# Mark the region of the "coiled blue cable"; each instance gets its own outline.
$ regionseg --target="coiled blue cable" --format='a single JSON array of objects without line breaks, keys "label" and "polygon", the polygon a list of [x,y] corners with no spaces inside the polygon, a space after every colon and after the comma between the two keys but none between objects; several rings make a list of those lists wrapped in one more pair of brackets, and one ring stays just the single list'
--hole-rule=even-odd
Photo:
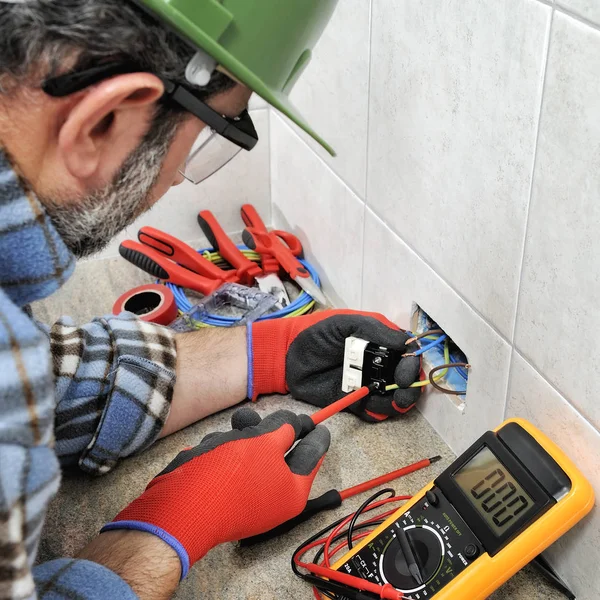
[{"label": "coiled blue cable", "polygon": [[[294,313],[306,307],[313,302],[313,298],[303,291],[294,302],[291,302],[290,305],[278,311],[259,318],[259,321],[276,319],[285,317]],[[210,314],[202,318],[201,322],[205,325],[216,327],[233,327],[242,319],[239,317],[227,317],[214,314]],[[178,308],[181,312],[187,312],[193,308],[185,293],[184,289],[171,283],[165,284],[171,289],[175,297]],[[318,274],[314,267],[304,259],[299,260],[306,267],[315,283],[320,286],[321,282]],[[199,255],[208,252],[215,252],[212,248],[198,250]],[[244,251],[250,249],[242,245],[237,247]]]}]

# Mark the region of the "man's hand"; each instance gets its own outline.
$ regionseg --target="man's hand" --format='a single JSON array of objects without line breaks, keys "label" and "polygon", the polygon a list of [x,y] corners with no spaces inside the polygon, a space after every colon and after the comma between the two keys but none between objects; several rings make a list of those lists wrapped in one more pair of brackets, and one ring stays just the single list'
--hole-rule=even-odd
[{"label": "man's hand", "polygon": [[153,534],[168,544],[177,554],[181,563],[181,577],[185,577],[190,567],[216,545],[263,533],[298,515],[305,508],[312,484],[330,444],[330,433],[324,426],[318,426],[304,437],[303,419],[288,411],[279,411],[268,416],[263,420],[251,409],[245,408],[236,412],[232,419],[232,432],[209,434],[197,447],[182,451],[148,486],[143,494],[119,514],[103,531],[136,530]]},{"label": "man's hand", "polygon": [[[249,331],[249,395],[254,399],[265,393],[285,393],[289,391],[295,398],[323,407],[343,397],[341,386],[346,337],[359,337],[386,347],[407,352],[419,350],[416,344],[406,345],[409,336],[383,316],[375,313],[363,313],[352,311],[326,311],[303,317],[259,322],[252,325]],[[415,356],[402,359],[395,371],[395,379],[399,389],[392,395],[373,395],[365,402],[350,407],[350,411],[367,421],[374,422],[407,412],[415,405],[421,393],[419,388],[410,388],[411,384],[418,380],[420,372],[420,359]]]}]

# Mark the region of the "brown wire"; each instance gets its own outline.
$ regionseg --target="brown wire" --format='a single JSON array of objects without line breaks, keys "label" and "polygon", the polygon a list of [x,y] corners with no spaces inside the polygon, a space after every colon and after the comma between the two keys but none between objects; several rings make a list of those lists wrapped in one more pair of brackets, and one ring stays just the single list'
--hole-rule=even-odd
[{"label": "brown wire", "polygon": [[432,386],[439,391],[446,394],[453,395],[462,395],[466,394],[466,390],[462,391],[452,390],[444,388],[437,383],[434,379],[434,375],[439,371],[446,369],[455,368],[463,368],[470,369],[471,365],[467,363],[450,363],[436,367],[430,371],[429,376],[429,381]]},{"label": "brown wire", "polygon": [[417,341],[425,337],[436,334],[444,334],[444,331],[440,329],[435,329],[423,333],[413,337],[406,341],[406,345],[408,345]]}]

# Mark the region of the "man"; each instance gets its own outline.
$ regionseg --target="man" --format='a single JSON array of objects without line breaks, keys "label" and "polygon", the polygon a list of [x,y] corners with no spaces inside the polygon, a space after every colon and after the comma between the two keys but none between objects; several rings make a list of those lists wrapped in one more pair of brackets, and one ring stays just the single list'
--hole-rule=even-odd
[{"label": "man", "polygon": [[[245,106],[253,90],[318,138],[294,111],[286,98],[333,10],[336,0],[137,0],[0,0],[0,447],[0,599],[51,598],[169,598],[190,567],[215,545],[263,532],[300,513],[330,442],[326,427],[312,428],[306,419],[283,410],[262,420],[248,408],[234,414],[231,432],[209,436],[195,448],[184,451],[74,559],[62,559],[33,567],[46,507],[59,486],[59,463],[95,474],[107,473],[122,459],[208,415],[266,393],[289,393],[321,407],[339,398],[344,339],[351,334],[402,349],[408,337],[381,316],[334,311],[236,329],[210,331],[176,337],[167,329],[140,322],[131,315],[99,319],[78,328],[66,319],[49,328],[33,321],[27,305],[54,293],[72,273],[75,258],[97,251],[186,176],[199,183],[243,149],[251,150],[258,140]],[[373,397],[350,411],[367,421],[378,421],[411,409],[419,392],[409,387],[419,374],[419,359],[405,358],[395,373],[401,389],[390,397]]]}]

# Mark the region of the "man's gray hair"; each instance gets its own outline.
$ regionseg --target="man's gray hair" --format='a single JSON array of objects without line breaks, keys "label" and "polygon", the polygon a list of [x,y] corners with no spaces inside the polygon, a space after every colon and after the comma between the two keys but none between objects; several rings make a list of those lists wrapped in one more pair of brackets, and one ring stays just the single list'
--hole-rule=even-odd
[{"label": "man's gray hair", "polygon": [[[185,79],[185,70],[196,50],[128,0],[24,0],[20,1],[0,0],[0,94],[6,94],[21,86],[38,87],[45,79],[72,69],[77,70],[116,60],[132,61],[145,71],[183,83]],[[232,86],[233,82],[223,74],[215,72],[209,84],[201,89],[203,96],[208,97]]]}]

